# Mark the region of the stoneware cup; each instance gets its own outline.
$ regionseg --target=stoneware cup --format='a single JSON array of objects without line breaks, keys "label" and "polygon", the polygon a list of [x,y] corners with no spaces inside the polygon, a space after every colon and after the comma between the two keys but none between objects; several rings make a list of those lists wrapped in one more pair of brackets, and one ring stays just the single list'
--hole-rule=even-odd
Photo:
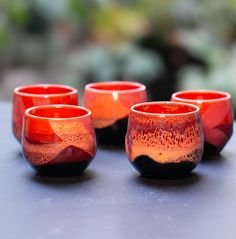
[{"label": "stoneware cup", "polygon": [[137,104],[131,107],[126,138],[126,152],[131,163],[144,177],[157,178],[177,178],[187,176],[199,163],[201,159],[203,150],[203,135],[199,111],[200,111],[198,107],[190,104],[171,102],[148,102],[146,103]]},{"label": "stoneware cup", "polygon": [[125,136],[127,128],[128,117],[129,111],[131,106],[138,103],[146,101],[147,99],[146,87],[142,84],[134,82],[122,81],[115,81],[113,82],[106,82],[94,83],[86,85],[85,89],[84,98],[84,105],[92,111],[92,116],[98,143],[105,146],[125,146]]},{"label": "stoneware cup", "polygon": [[230,138],[233,132],[233,113],[231,97],[229,93],[217,91],[201,90],[197,90],[195,91],[185,91],[174,93],[172,96],[172,101],[180,102],[184,102],[194,104],[200,107],[200,112],[202,121],[204,136],[204,154],[206,155],[219,153],[224,147]]},{"label": "stoneware cup", "polygon": [[21,142],[22,127],[22,123],[24,115],[25,110],[31,107],[41,105],[57,104],[61,104],[78,105],[78,93],[76,89],[68,86],[63,85],[45,84],[37,84],[35,85],[31,85],[18,87],[14,89],[13,98],[12,126],[14,135],[19,142]]},{"label": "stoneware cup", "polygon": [[25,111],[22,140],[22,151],[25,158],[38,173],[39,175],[54,176],[72,176],[81,174],[88,166],[91,161],[94,157],[96,152],[96,142],[94,130],[92,124],[91,111],[83,107],[68,105],[50,105],[46,106],[38,106],[30,108]]}]

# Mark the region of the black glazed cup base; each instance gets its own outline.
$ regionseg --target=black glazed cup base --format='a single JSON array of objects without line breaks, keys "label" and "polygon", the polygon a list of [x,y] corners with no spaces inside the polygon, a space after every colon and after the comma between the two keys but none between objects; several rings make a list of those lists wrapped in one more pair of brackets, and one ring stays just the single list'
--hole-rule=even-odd
[{"label": "black glazed cup base", "polygon": [[91,160],[83,160],[83,161],[71,163],[63,163],[47,165],[40,166],[36,165],[31,165],[32,167],[36,172],[38,176],[55,177],[73,177],[81,175],[85,170],[88,166],[90,164]]},{"label": "black glazed cup base", "polygon": [[170,173],[166,174],[158,172],[154,173],[142,174],[140,171],[140,173],[143,178],[157,180],[175,180],[180,179],[187,178],[192,175],[191,174],[192,171],[188,172],[176,172],[172,174]]},{"label": "black glazed cup base", "polygon": [[208,160],[208,157],[212,156],[216,156],[219,155],[220,152],[219,151],[216,146],[215,146],[212,144],[205,142],[204,143],[204,147],[202,160]]},{"label": "black glazed cup base", "polygon": [[124,147],[125,145],[125,137],[127,129],[128,118],[127,117],[117,121],[113,124],[110,126],[102,128],[95,128],[95,130],[97,142],[98,145],[104,147],[108,146],[109,147]]},{"label": "black glazed cup base", "polygon": [[188,161],[177,163],[158,163],[153,160],[147,156],[139,156],[133,161],[129,160],[134,167],[143,177],[151,179],[177,179],[189,177],[194,168],[197,166],[196,164]]},{"label": "black glazed cup base", "polygon": [[125,144],[125,135],[121,138],[120,139],[116,139],[116,138],[115,134],[113,140],[111,137],[110,139],[105,137],[105,136],[104,134],[101,138],[96,132],[96,136],[97,144],[98,146],[104,148],[114,148],[112,147],[119,148],[124,148]]}]

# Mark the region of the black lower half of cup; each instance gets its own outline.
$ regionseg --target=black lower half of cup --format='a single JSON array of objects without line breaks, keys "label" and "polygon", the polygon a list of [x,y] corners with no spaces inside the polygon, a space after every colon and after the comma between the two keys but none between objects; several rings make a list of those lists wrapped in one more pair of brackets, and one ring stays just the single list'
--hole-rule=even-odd
[{"label": "black lower half of cup", "polygon": [[[93,159],[93,156],[89,154],[82,149],[72,146],[68,146],[63,150],[55,157],[50,161],[46,163],[39,164],[33,163],[32,156],[32,154],[31,154],[25,150],[23,150],[23,154],[25,158],[36,171],[39,176],[62,177],[78,176],[79,175],[85,170]],[[34,157],[38,158],[42,157],[43,153],[42,152],[38,152],[38,154],[34,152]]]},{"label": "black lower half of cup", "polygon": [[[209,133],[204,136],[205,139],[204,144],[204,148],[203,159],[206,160],[208,159],[208,156],[214,156],[220,154],[220,153],[231,137],[233,133],[233,124],[229,123],[230,124],[221,124],[213,128],[218,131],[218,135],[214,136],[214,137]],[[224,134],[224,140],[221,138]],[[208,140],[209,137],[212,140]],[[212,157],[209,157],[209,159],[212,159]],[[204,132],[204,127],[203,130]]]},{"label": "black lower half of cup", "polygon": [[214,155],[218,154],[219,152],[219,151],[216,146],[207,142],[204,142],[204,152],[203,157],[204,155],[203,159],[207,159],[207,156]]},{"label": "black lower half of cup", "polygon": [[41,165],[31,165],[36,171],[39,176],[62,177],[70,177],[77,176],[81,175],[86,168],[87,168],[91,161],[92,160],[82,160],[84,161],[66,163],[62,163]]},{"label": "black lower half of cup", "polygon": [[131,163],[138,172],[143,176],[148,178],[165,179],[173,179],[185,177],[189,176],[192,171],[197,165],[198,164],[191,162],[193,161],[188,161],[169,163],[160,163],[155,161],[151,158],[150,157],[145,155],[141,155],[134,160],[130,160]]},{"label": "black lower half of cup", "polygon": [[113,124],[107,127],[101,128],[95,128],[96,137],[97,139],[97,143],[102,146],[124,146],[125,144],[125,137],[127,129],[128,119],[128,117],[118,120]]}]

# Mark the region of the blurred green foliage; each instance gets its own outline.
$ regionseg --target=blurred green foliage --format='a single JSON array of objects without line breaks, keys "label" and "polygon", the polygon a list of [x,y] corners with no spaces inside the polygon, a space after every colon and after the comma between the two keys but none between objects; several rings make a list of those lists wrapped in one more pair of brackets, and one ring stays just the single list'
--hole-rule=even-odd
[{"label": "blurred green foliage", "polygon": [[28,6],[28,2],[23,0],[13,0],[9,1],[7,0],[2,0],[2,4],[6,12],[6,16],[8,17],[12,24],[13,25],[20,25],[26,23],[28,16],[27,12]]},{"label": "blurred green foliage", "polygon": [[[0,51],[5,53],[0,55],[0,62],[7,61],[10,66],[21,65],[47,67],[53,60],[58,64],[58,58],[66,58],[58,67],[63,69],[65,77],[71,76],[74,80],[83,79],[95,80],[132,79],[149,82],[158,78],[166,70],[162,56],[141,48],[137,43],[142,39],[151,34],[156,42],[161,42],[174,47],[182,47],[190,54],[204,60],[207,66],[207,70],[191,65],[184,68],[178,74],[179,89],[200,88],[212,88],[226,90],[232,93],[236,102],[236,91],[234,82],[236,54],[234,50],[236,37],[236,0],[180,0],[176,1],[170,0],[124,0],[120,1],[96,0],[0,0]],[[80,51],[73,50],[76,46]]]}]

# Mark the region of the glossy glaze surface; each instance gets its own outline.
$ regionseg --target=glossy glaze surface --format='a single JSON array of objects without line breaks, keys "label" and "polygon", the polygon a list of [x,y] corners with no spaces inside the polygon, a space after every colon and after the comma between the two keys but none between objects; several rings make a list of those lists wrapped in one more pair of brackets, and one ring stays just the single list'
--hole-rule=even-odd
[{"label": "glossy glaze surface", "polygon": [[22,127],[23,118],[25,110],[31,107],[40,105],[61,104],[78,105],[78,93],[76,89],[71,87],[62,85],[44,84],[38,85],[32,85],[19,87],[14,90],[13,97],[12,127],[14,135],[19,142],[21,141]]},{"label": "glossy glaze surface", "polygon": [[232,135],[233,131],[233,113],[231,97],[228,93],[224,92],[200,90],[201,91],[186,91],[178,92],[172,95],[172,101],[180,102],[184,102],[194,104],[200,107],[200,112],[203,126],[204,138],[205,142],[204,147],[204,154],[208,155],[209,154],[219,153],[224,147]]},{"label": "glossy glaze surface", "polygon": [[172,178],[184,176],[193,170],[201,160],[203,148],[203,136],[199,112],[199,108],[186,104],[170,102],[151,102],[147,103],[144,103],[133,106],[130,111],[128,127],[126,138],[126,150],[129,160],[133,165],[143,176],[150,177],[163,177]]},{"label": "glossy glaze surface", "polygon": [[25,158],[33,167],[38,173],[51,176],[64,176],[77,175],[83,172],[95,155],[96,151],[96,144],[95,135],[91,119],[91,112],[83,107],[64,105],[51,105],[49,106],[39,106],[28,109],[25,113],[22,146],[22,150]]},{"label": "glossy glaze surface", "polygon": [[109,82],[95,83],[89,84],[85,87],[84,102],[85,107],[89,108],[92,112],[93,122],[96,132],[97,138],[99,143],[103,145],[124,145],[125,139],[125,135],[127,128],[127,120],[130,108],[133,105],[147,100],[146,87],[142,84],[134,82]]}]

